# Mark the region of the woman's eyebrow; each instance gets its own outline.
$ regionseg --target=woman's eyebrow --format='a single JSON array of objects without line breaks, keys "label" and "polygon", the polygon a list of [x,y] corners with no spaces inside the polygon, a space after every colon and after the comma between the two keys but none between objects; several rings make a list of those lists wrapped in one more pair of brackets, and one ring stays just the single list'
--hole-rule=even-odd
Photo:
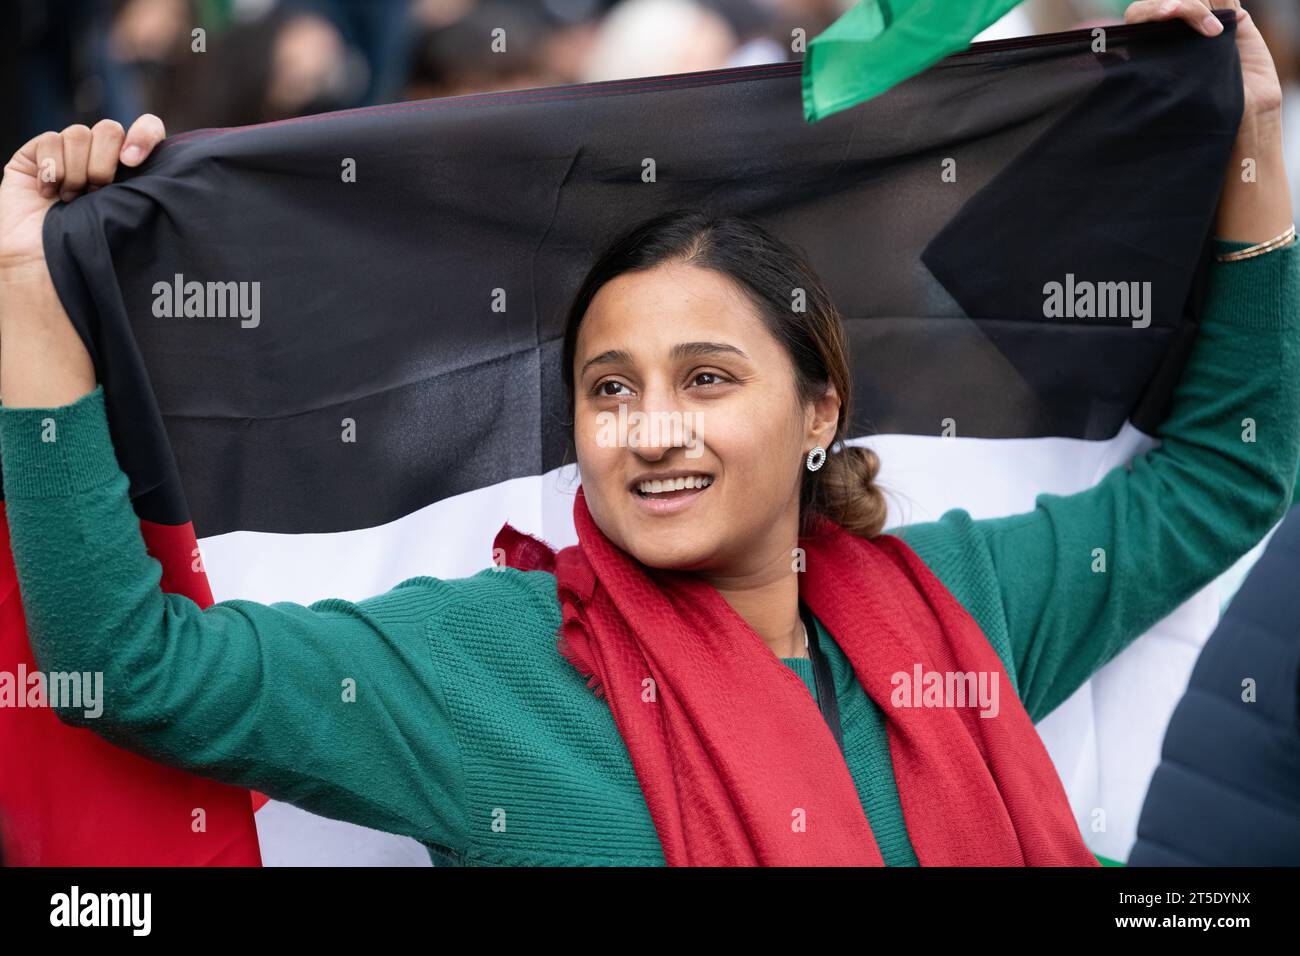
[{"label": "woman's eyebrow", "polygon": [[673,360],[688,357],[700,357],[713,354],[732,354],[748,361],[748,355],[735,346],[723,343],[707,342],[689,342],[676,344],[670,351],[670,356]]},{"label": "woman's eyebrow", "polygon": [[[690,357],[698,357],[715,354],[732,354],[748,361],[749,356],[737,347],[725,343],[707,342],[687,342],[675,344],[670,351],[670,358],[675,360]],[[592,366],[600,364],[614,364],[620,362],[632,362],[632,356],[626,350],[614,349],[603,352],[587,361],[580,371],[580,378]]]}]

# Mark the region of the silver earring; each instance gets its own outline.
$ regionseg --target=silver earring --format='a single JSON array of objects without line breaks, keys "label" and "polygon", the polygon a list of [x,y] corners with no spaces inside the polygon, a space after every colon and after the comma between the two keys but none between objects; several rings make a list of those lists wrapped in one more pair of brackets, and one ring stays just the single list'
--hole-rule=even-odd
[{"label": "silver earring", "polygon": [[817,446],[808,453],[806,462],[806,466],[809,471],[815,471],[821,468],[825,461],[826,457],[826,452],[823,447]]}]

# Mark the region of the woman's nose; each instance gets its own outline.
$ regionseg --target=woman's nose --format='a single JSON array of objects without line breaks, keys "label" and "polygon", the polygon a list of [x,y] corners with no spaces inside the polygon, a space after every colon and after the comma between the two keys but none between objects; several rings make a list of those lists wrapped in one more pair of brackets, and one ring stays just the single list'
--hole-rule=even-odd
[{"label": "woman's nose", "polygon": [[644,400],[633,414],[636,418],[635,425],[630,431],[628,444],[644,456],[648,453],[658,452],[660,456],[665,451],[679,447],[692,447],[698,439],[701,423],[695,420],[700,413],[689,409],[683,409],[675,394],[656,391],[647,393]]}]

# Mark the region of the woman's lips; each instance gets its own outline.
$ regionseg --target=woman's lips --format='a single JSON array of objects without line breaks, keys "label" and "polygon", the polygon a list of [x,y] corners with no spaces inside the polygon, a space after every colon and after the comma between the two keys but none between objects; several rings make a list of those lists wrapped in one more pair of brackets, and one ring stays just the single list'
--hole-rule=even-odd
[{"label": "woman's lips", "polygon": [[641,508],[648,514],[656,516],[663,516],[675,514],[689,507],[702,495],[706,493],[715,485],[716,481],[704,488],[689,488],[654,497],[643,496],[635,489],[630,489],[630,493]]}]

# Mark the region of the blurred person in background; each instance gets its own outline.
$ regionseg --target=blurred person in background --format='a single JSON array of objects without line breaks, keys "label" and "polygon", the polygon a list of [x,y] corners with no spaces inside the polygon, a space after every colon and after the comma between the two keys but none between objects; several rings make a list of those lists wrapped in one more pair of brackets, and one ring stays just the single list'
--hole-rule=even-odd
[{"label": "blurred person in background", "polygon": [[350,53],[339,30],[329,21],[308,8],[295,4],[278,4],[256,18],[235,21],[209,41],[205,54],[191,55],[187,35],[173,57],[166,82],[153,97],[158,110],[176,117],[177,129],[247,125],[360,105],[368,78],[366,68]]},{"label": "blurred person in background", "polygon": [[307,3],[277,3],[272,0],[61,0],[47,4],[24,2],[17,11],[23,44],[20,67],[23,115],[19,136],[56,123],[91,122],[100,116],[126,121],[146,110],[175,113],[178,130],[206,126],[235,125],[360,104],[369,73],[348,60],[341,31]]},{"label": "blurred person in background", "polygon": [[115,116],[135,113],[158,102],[158,93],[166,88],[177,63],[189,54],[192,32],[196,29],[208,30],[214,25],[201,21],[199,5],[193,0],[115,0],[105,5],[112,11],[103,45],[103,57],[97,64],[109,95],[103,107]]},{"label": "blurred person in background", "polygon": [[109,50],[113,22],[122,4],[104,0],[20,0],[6,11],[5,29],[0,32],[7,46],[13,44],[3,62],[14,65],[15,111],[5,110],[3,115],[13,121],[13,127],[5,129],[6,143],[22,139],[52,124],[71,124],[100,113],[128,118],[138,115],[142,107],[140,100],[132,95],[125,75],[112,60]]},{"label": "blurred person in background", "polygon": [[409,69],[409,62],[413,51],[414,21],[411,0],[294,0],[295,5],[318,16],[337,30],[341,41],[356,57],[365,74],[365,82],[357,89],[354,106],[391,102],[398,98]]},{"label": "blurred person in background", "polygon": [[722,68],[739,42],[727,19],[710,6],[690,0],[624,0],[605,18],[582,75],[587,82]]},{"label": "blurred person in background", "polygon": [[[408,100],[437,98],[489,91],[554,85],[570,81],[572,75],[564,70],[548,45],[568,26],[540,3],[522,4],[506,0],[484,0],[470,4],[458,15],[427,23],[415,46],[411,73],[406,82],[403,98]],[[440,4],[438,13],[446,11]]]}]

